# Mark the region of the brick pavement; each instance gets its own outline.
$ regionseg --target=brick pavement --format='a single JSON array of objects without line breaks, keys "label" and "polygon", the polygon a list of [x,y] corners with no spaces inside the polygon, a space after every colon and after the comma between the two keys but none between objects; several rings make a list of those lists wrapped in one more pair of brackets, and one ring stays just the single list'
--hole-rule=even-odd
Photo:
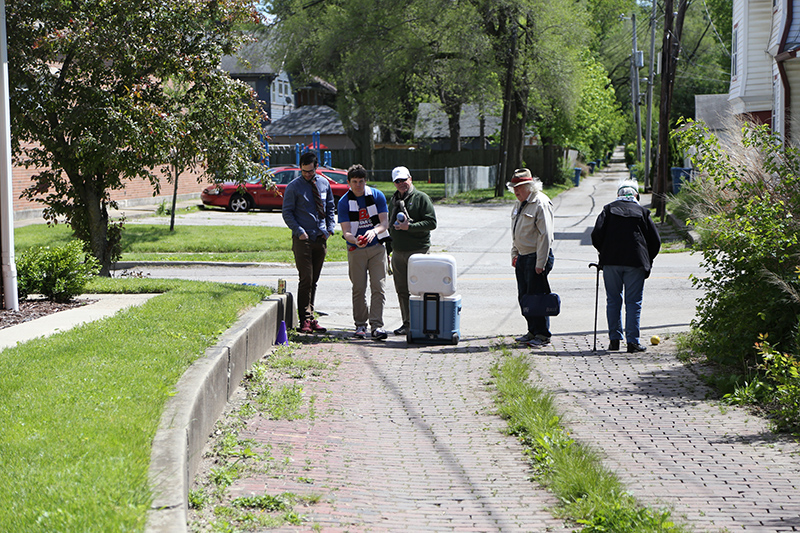
[{"label": "brick pavement", "polygon": [[554,337],[554,344],[533,360],[542,385],[555,393],[559,405],[564,409],[574,437],[604,451],[607,466],[619,474],[624,483],[640,501],[656,506],[670,505],[676,518],[684,518],[699,531],[728,531],[769,532],[800,531],[800,447],[789,439],[772,435],[767,423],[743,410],[707,400],[710,391],[693,371],[674,358],[674,346],[669,341],[640,354],[598,351],[593,353],[593,337]]},{"label": "brick pavement", "polygon": [[[490,531],[565,532],[573,530],[547,511],[557,503],[552,495],[529,480],[530,472],[519,442],[503,433],[506,423],[494,414],[489,369],[499,356],[490,347],[501,339],[467,339],[457,346],[413,346],[391,337],[388,343],[342,341],[304,345],[298,355],[338,363],[337,369],[302,382],[306,397],[315,396],[316,418],[291,421],[255,420],[241,436],[253,438],[270,447],[278,469],[237,481],[231,488],[232,497],[287,492],[322,495],[321,502],[299,510],[308,519],[303,527],[285,526],[283,530],[309,530],[314,523],[323,531]],[[643,354],[592,352],[592,336],[555,336],[553,345],[535,352],[532,380],[554,393],[575,438],[601,451],[607,463],[639,500],[657,507],[670,506],[676,519],[690,523],[696,531],[784,532],[800,530],[800,461],[798,445],[770,434],[767,424],[740,409],[727,408],[706,399],[709,391],[692,371],[676,360],[669,340]]]},{"label": "brick pavement", "polygon": [[490,365],[497,359],[488,340],[464,342],[457,346],[430,346],[407,348],[405,342],[391,337],[387,343],[345,341],[304,346],[300,356],[339,362],[338,369],[319,380],[306,380],[303,384],[305,396],[315,395],[316,418],[291,421],[257,420],[242,437],[253,438],[272,447],[272,456],[284,469],[242,480],[231,487],[232,497],[266,493],[322,494],[322,502],[301,509],[309,525],[318,524],[323,531],[508,531],[571,532],[547,510],[557,503],[553,495],[529,481],[530,471],[518,440],[503,433],[506,423],[493,413],[492,393],[488,385]]}]

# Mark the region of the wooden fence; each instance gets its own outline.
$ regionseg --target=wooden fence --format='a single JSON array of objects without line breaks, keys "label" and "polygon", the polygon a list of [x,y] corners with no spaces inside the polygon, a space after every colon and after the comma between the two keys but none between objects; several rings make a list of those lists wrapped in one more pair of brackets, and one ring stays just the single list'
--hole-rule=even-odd
[{"label": "wooden fence", "polygon": [[[392,169],[397,166],[407,166],[415,180],[441,183],[445,182],[445,168],[472,166],[491,166],[499,163],[500,158],[499,149],[471,150],[463,150],[459,152],[439,151],[424,149],[407,150],[381,148],[375,150],[375,169],[370,172],[370,179],[377,181],[390,181]],[[550,183],[558,173],[564,153],[564,148],[556,146],[525,146],[523,152],[523,159],[526,167],[546,183]],[[362,162],[355,160],[356,150],[331,150],[333,167],[346,168],[353,164]],[[296,154],[292,151],[270,153],[270,165],[274,166],[296,164]],[[546,168],[546,161],[550,161],[549,168]]]}]

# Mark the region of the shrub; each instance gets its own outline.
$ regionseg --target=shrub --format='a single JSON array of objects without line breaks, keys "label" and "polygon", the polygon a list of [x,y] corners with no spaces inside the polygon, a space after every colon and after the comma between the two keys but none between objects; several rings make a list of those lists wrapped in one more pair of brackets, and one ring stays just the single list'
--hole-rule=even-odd
[{"label": "shrub", "polygon": [[631,142],[625,145],[624,157],[625,163],[629,167],[633,165],[636,161],[636,143]]},{"label": "shrub", "polygon": [[88,280],[97,273],[99,269],[98,263],[93,256],[85,254],[79,241],[73,241],[61,247],[40,247],[31,249],[22,253],[17,261],[18,275],[18,291],[21,299],[25,299],[29,294],[38,293],[43,295],[50,300],[58,302],[65,302],[82,293]]},{"label": "shrub", "polygon": [[708,275],[704,277],[693,277],[693,283],[705,291],[698,304],[697,317],[692,325],[701,332],[702,345],[697,347],[711,359],[730,367],[736,364],[744,374],[763,362],[754,347],[762,333],[787,350],[797,350],[797,330],[800,313],[800,284],[795,273],[800,255],[800,153],[794,148],[785,146],[763,126],[745,124],[727,139],[724,149],[703,124],[690,121],[674,134],[684,149],[694,148],[693,164],[698,173],[689,187],[687,198],[693,199],[683,207],[702,236],[699,246],[703,256],[701,263]]},{"label": "shrub", "polygon": [[766,376],[774,385],[774,399],[775,403],[771,411],[778,430],[796,432],[800,431],[800,360],[792,355],[779,352],[762,337],[762,341],[756,345],[764,361],[762,368],[765,372]]}]

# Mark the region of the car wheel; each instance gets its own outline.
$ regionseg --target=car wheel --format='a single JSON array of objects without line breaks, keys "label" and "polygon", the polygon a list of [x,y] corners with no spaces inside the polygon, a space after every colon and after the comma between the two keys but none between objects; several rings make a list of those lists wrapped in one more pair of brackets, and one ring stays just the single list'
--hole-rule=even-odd
[{"label": "car wheel", "polygon": [[240,194],[234,194],[231,198],[229,206],[231,211],[236,212],[247,212],[250,208],[250,203],[248,198]]}]

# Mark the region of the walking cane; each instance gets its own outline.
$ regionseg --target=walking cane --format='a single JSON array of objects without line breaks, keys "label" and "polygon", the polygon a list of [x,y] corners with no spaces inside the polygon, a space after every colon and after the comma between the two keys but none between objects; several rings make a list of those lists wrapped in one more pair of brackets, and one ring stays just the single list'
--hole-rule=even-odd
[{"label": "walking cane", "polygon": [[594,321],[594,341],[593,352],[596,352],[597,348],[597,324],[598,310],[599,288],[599,272],[600,268],[597,263],[590,263],[589,268],[595,267],[597,269],[596,280],[595,310]]}]

